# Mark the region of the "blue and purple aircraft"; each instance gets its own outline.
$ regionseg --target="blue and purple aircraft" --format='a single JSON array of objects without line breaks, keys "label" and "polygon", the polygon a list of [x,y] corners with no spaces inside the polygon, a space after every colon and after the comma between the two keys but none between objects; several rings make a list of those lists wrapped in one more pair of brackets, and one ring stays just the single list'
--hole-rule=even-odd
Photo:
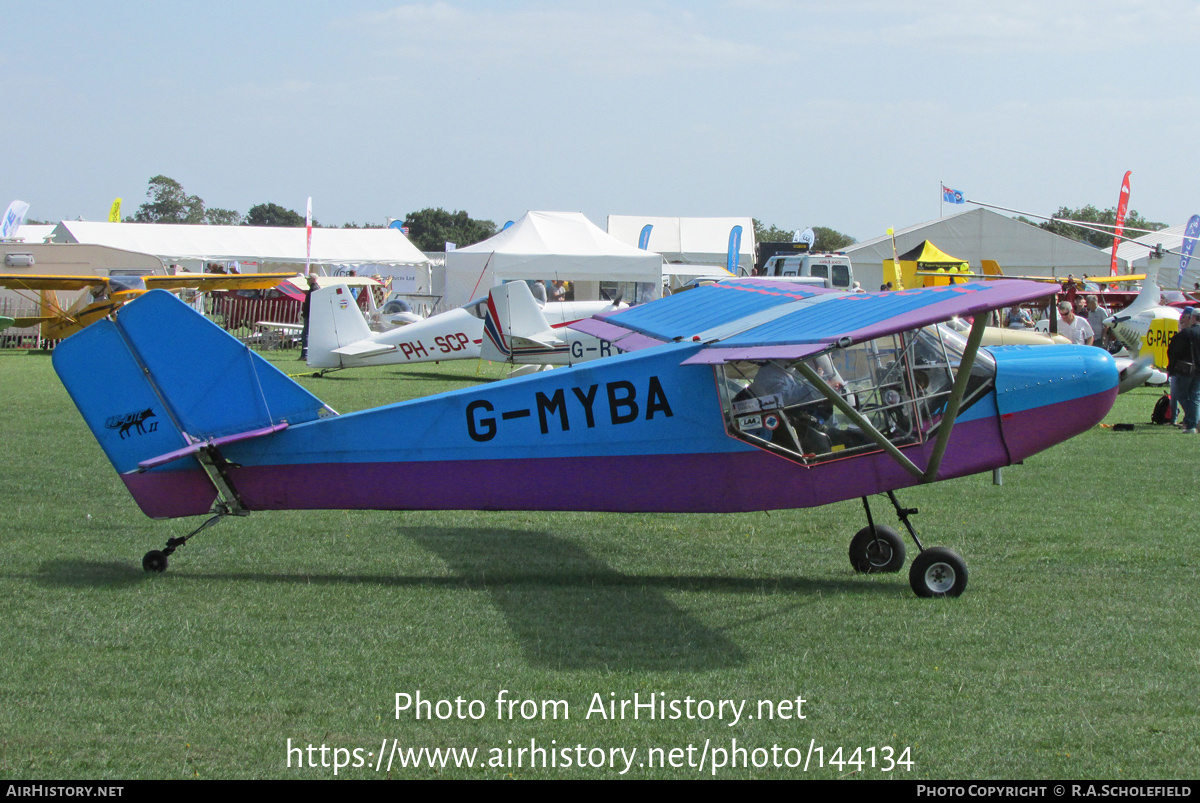
[{"label": "blue and purple aircraft", "polygon": [[[115,319],[96,324],[63,342],[54,352],[54,366],[92,431],[143,512],[154,519],[209,515],[199,528],[144,556],[146,571],[163,571],[176,547],[225,516],[284,509],[471,510],[572,510],[630,512],[727,512],[809,507],[861,497],[868,523],[850,542],[851,564],[860,572],[899,571],[905,560],[905,543],[894,529],[874,523],[867,497],[886,493],[919,550],[910,567],[909,582],[920,596],[958,596],[966,586],[967,566],[951,549],[922,546],[894,490],[1008,466],[1097,425],[1117,397],[1117,369],[1104,350],[1082,346],[979,348],[988,311],[1045,297],[1047,284],[1009,280],[877,293],[846,293],[759,279],[729,280],[573,324],[623,353],[584,364],[340,415],[245,346],[165,292],[150,292],[124,307]],[[955,315],[975,317],[967,338],[939,324]]]}]

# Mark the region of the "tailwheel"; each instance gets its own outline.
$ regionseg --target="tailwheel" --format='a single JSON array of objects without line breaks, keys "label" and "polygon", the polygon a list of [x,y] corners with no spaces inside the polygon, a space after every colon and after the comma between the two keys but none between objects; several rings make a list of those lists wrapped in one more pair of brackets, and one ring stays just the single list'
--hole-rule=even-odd
[{"label": "tailwheel", "polygon": [[161,551],[157,550],[150,550],[143,558],[142,564],[143,568],[146,572],[162,573],[168,568],[168,556]]},{"label": "tailwheel", "polygon": [[962,594],[966,587],[968,576],[965,561],[953,550],[942,547],[932,547],[922,551],[912,562],[909,573],[910,584],[914,592],[921,597],[956,597]]},{"label": "tailwheel", "polygon": [[152,550],[143,557],[142,565],[145,572],[163,573],[168,567],[168,557],[175,552],[177,548],[184,545],[188,540],[204,530],[220,521],[223,516],[229,514],[225,512],[220,512],[210,518],[186,536],[168,539],[166,547],[162,550]]},{"label": "tailwheel", "polygon": [[856,571],[862,573],[892,573],[900,571],[904,563],[906,554],[905,546],[898,532],[893,528],[881,525],[863,527],[850,541],[849,552],[850,562]]}]

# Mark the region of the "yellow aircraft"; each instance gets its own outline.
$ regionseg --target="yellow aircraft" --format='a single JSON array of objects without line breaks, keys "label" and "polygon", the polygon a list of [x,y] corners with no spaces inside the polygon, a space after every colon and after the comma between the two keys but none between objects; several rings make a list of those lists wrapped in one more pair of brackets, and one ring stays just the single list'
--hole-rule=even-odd
[{"label": "yellow aircraft", "polygon": [[[253,289],[269,289],[283,281],[295,277],[294,273],[229,274],[202,274],[181,272],[173,275],[108,276],[0,274],[0,288],[36,292],[43,315],[14,318],[13,327],[27,327],[41,324],[42,338],[58,340],[70,336],[90,324],[114,314],[122,305],[151,289],[196,289],[202,292],[218,290]],[[58,302],[57,291],[88,290],[67,310]]]},{"label": "yellow aircraft", "polygon": [[[967,279],[977,280],[1018,279],[1048,283],[1061,284],[1067,280],[1061,277],[1035,276],[1004,274],[994,260],[982,260],[983,272],[953,272],[949,273],[926,270],[918,270],[914,272],[915,276],[925,277],[926,286],[931,286],[936,279],[942,279],[944,284],[948,284],[950,279],[961,281]],[[1090,276],[1085,279],[1075,278],[1077,292],[1084,294],[1097,291],[1086,289],[1085,283],[1097,285],[1100,290],[1117,290],[1117,285],[1144,281],[1146,274],[1128,274],[1108,277],[1096,277]]]}]

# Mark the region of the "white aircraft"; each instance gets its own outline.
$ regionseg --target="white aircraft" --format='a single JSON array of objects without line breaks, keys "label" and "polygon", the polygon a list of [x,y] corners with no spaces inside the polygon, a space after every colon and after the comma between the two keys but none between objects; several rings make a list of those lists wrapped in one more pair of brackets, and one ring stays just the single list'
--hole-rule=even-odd
[{"label": "white aircraft", "polygon": [[[483,334],[479,355],[486,360],[516,364],[571,365],[623,352],[608,341],[564,326],[552,324],[543,311],[551,304],[540,307],[525,282],[511,282],[491,289],[484,311]],[[613,310],[617,307],[611,305],[600,312]]]},{"label": "white aircraft", "polygon": [[[382,332],[372,332],[346,289],[340,285],[314,290],[311,300],[307,365],[316,369],[327,369],[479,358],[488,298],[476,299],[461,307],[397,328]],[[606,300],[546,303],[540,311],[554,329],[579,319],[618,308]],[[516,362],[542,363],[536,359],[520,359]]]}]

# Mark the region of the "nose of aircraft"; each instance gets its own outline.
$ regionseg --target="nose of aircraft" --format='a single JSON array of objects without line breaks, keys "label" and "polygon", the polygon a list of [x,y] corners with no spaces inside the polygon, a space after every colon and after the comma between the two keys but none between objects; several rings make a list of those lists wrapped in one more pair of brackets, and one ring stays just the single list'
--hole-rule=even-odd
[{"label": "nose of aircraft", "polygon": [[1118,392],[1118,371],[1114,359],[1100,347],[1063,346],[1014,346],[988,349],[996,361],[996,393],[1002,433],[1012,460],[1018,461],[1096,426],[1110,410]]}]

